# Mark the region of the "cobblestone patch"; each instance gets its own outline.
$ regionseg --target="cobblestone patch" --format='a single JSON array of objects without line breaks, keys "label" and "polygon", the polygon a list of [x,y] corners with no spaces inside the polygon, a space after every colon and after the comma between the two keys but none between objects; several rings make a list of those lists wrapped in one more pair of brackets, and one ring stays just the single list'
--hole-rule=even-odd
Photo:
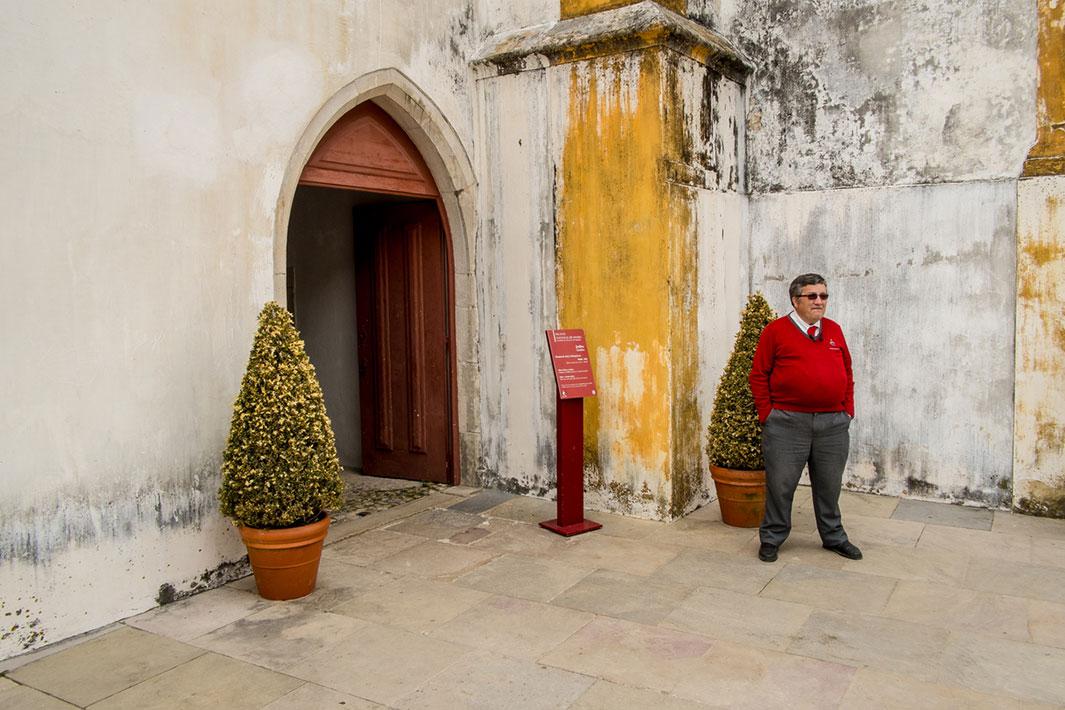
[{"label": "cobblestone patch", "polygon": [[342,475],[345,484],[344,507],[333,516],[336,521],[354,517],[362,517],[378,511],[389,509],[420,498],[432,492],[445,489],[448,485],[427,482],[371,477],[345,471]]}]

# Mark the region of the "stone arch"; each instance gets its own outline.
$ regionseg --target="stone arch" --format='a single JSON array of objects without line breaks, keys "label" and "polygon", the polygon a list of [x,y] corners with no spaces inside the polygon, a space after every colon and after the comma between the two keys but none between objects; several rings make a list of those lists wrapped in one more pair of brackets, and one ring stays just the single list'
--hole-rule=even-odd
[{"label": "stone arch", "polygon": [[454,267],[455,349],[457,421],[455,448],[460,477],[467,481],[477,480],[471,463],[477,460],[476,432],[480,431],[478,402],[480,397],[478,372],[477,306],[475,292],[471,285],[474,281],[475,192],[476,180],[472,163],[457,132],[440,109],[414,82],[394,67],[367,73],[343,87],[319,109],[296,144],[286,169],[277,204],[274,239],[273,292],[276,301],[285,303],[288,235],[293,200],[304,167],[321,140],[334,124],[359,104],[371,101],[385,111],[402,128],[421,154],[439,191],[450,240]]}]

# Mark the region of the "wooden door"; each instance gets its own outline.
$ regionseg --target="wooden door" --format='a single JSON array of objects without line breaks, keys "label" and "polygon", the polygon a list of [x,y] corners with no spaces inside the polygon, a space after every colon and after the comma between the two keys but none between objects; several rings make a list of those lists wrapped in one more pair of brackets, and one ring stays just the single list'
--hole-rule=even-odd
[{"label": "wooden door", "polygon": [[357,209],[355,215],[358,351],[363,468],[365,474],[448,483],[451,439],[448,294],[446,245],[436,202],[422,201]]}]

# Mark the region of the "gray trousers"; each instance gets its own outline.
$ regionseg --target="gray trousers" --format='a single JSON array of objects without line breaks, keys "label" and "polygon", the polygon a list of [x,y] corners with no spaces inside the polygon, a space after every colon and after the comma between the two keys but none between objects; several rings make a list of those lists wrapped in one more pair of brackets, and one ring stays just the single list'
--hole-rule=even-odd
[{"label": "gray trousers", "polygon": [[766,467],[766,500],[765,515],[760,527],[760,541],[778,546],[786,540],[791,530],[791,513],[794,494],[804,467],[808,464],[817,526],[823,545],[836,545],[848,539],[842,525],[838,501],[841,489],[842,474],[848,457],[850,416],[844,412],[805,413],[773,409],[763,427],[763,450]]}]

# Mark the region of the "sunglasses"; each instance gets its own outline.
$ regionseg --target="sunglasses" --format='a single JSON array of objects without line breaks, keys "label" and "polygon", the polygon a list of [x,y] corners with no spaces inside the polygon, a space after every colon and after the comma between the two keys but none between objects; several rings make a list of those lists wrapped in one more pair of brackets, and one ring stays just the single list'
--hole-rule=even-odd
[{"label": "sunglasses", "polygon": [[829,293],[809,293],[807,294],[800,294],[797,298],[805,298],[812,302],[819,299],[826,302],[829,298]]}]

